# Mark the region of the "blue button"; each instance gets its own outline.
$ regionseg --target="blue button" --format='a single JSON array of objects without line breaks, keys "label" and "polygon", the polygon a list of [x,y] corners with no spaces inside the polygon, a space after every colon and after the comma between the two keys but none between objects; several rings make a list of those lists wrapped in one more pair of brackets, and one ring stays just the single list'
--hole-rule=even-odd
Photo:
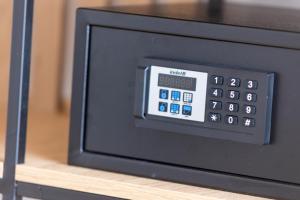
[{"label": "blue button", "polygon": [[175,114],[179,114],[180,106],[179,104],[171,104],[170,107],[170,112]]},{"label": "blue button", "polygon": [[182,110],[182,114],[185,115],[191,116],[192,112],[192,107],[190,106],[184,105]]},{"label": "blue button", "polygon": [[163,102],[159,102],[159,108],[158,108],[160,112],[167,112],[168,107],[168,103]]},{"label": "blue button", "polygon": [[180,99],[181,93],[178,91],[172,91],[171,96],[171,100],[176,101],[180,101]]},{"label": "blue button", "polygon": [[184,94],[183,92],[183,101],[188,103],[192,103],[193,99],[193,95],[194,94],[185,92]]},{"label": "blue button", "polygon": [[164,89],[160,89],[160,91],[159,98],[162,99],[168,99],[169,93],[169,91]]}]

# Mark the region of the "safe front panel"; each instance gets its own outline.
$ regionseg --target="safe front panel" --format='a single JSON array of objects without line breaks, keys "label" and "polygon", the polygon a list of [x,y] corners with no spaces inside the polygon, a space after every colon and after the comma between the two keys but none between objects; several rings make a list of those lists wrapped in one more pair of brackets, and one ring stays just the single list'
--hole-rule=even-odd
[{"label": "safe front panel", "polygon": [[[298,103],[300,96],[298,83],[300,55],[298,50],[211,40],[119,29],[91,26],[88,59],[87,94],[85,121],[84,139],[84,151],[97,155],[107,155],[130,159],[159,163],[196,169],[215,171],[294,183],[300,183],[300,177],[299,170],[300,166],[299,147],[300,137],[298,133],[299,115],[300,110]],[[181,126],[173,122],[169,122],[176,131],[164,131],[165,122],[151,125],[151,120],[138,118],[134,115],[136,94],[136,70],[144,58],[153,58],[157,60],[164,60],[181,63],[187,63],[205,66],[211,66],[221,70],[226,68],[241,70],[274,73],[275,77],[272,111],[271,134],[270,144],[262,145],[235,141],[205,137],[195,134],[186,134],[180,130]],[[201,134],[222,134],[223,130],[200,128]],[[138,123],[143,120],[150,123],[144,126]],[[98,165],[93,167],[101,168],[101,164]],[[189,126],[191,130],[195,126]]]}]

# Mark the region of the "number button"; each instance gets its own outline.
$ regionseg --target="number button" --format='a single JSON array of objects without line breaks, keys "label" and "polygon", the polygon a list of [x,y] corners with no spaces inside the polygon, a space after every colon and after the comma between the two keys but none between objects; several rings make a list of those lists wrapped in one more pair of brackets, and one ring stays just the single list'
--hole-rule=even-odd
[{"label": "number button", "polygon": [[213,97],[219,98],[223,96],[223,90],[222,89],[212,88],[210,91],[210,95]]},{"label": "number button", "polygon": [[160,89],[159,98],[162,99],[168,99],[169,93],[169,91],[164,89]]},{"label": "number button", "polygon": [[215,113],[209,113],[208,118],[209,121],[212,122],[220,122],[221,120],[221,114]]},{"label": "number button", "polygon": [[243,125],[246,127],[255,127],[255,119],[249,118],[243,118]]},{"label": "number button", "polygon": [[237,91],[229,90],[231,91],[228,91],[227,97],[230,99],[234,100],[238,100],[240,96],[240,93]]},{"label": "number button", "polygon": [[224,79],[222,76],[217,76],[213,75],[212,77],[211,75],[211,84],[218,85],[223,85]]},{"label": "number button", "polygon": [[254,93],[245,93],[245,98],[244,96],[245,100],[245,101],[250,102],[256,102],[257,100],[257,95]]},{"label": "number button", "polygon": [[160,112],[167,112],[168,108],[168,103],[163,102],[159,102],[159,108],[158,108]]},{"label": "number button", "polygon": [[228,81],[228,86],[233,87],[240,87],[240,84],[241,80],[237,78],[230,78]]},{"label": "number button", "polygon": [[210,109],[215,110],[221,110],[222,108],[222,102],[216,101],[210,101],[210,105],[209,103]]},{"label": "number button", "polygon": [[244,111],[247,115],[248,114],[254,115],[256,112],[256,107],[255,106],[245,105],[244,107]]},{"label": "number button", "polygon": [[225,123],[231,125],[237,125],[238,123],[238,117],[234,116],[228,116],[230,115],[226,116],[225,117]]},{"label": "number button", "polygon": [[226,105],[227,109],[227,111],[232,112],[238,112],[239,108],[239,105],[234,103],[227,103],[227,107]]},{"label": "number button", "polygon": [[246,89],[257,89],[258,85],[258,82],[254,80],[246,80],[246,85],[245,83]]}]

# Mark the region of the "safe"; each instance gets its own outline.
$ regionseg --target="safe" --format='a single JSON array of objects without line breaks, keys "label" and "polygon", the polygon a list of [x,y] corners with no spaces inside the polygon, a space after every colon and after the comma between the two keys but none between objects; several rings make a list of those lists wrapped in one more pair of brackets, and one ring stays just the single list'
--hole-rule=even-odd
[{"label": "safe", "polygon": [[300,68],[300,11],[295,9],[265,7],[227,3],[199,3],[171,4],[79,9],[77,13],[77,20],[70,135],[69,162],[72,165],[101,169],[188,184],[216,188],[243,193],[286,199],[299,199],[300,195],[300,108],[299,104],[300,94],[299,86]]}]

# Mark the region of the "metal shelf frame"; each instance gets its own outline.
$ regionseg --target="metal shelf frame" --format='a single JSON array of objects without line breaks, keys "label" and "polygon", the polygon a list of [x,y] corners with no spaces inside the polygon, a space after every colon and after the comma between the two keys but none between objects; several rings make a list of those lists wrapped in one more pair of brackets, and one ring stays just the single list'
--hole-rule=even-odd
[{"label": "metal shelf frame", "polygon": [[28,197],[51,200],[64,200],[68,199],[77,200],[85,199],[90,200],[114,200],[117,198],[108,197],[63,189],[21,182],[16,182],[15,178],[16,166],[18,164],[24,163],[25,159],[26,134],[27,126],[28,102],[30,71],[31,50],[32,40],[33,10],[34,12],[34,0],[14,0],[13,13],[12,47],[11,52],[10,80],[9,83],[9,101],[8,108],[6,141],[4,165],[3,175],[3,179],[0,179],[0,193],[3,193],[3,200],[20,200],[24,196]]}]

